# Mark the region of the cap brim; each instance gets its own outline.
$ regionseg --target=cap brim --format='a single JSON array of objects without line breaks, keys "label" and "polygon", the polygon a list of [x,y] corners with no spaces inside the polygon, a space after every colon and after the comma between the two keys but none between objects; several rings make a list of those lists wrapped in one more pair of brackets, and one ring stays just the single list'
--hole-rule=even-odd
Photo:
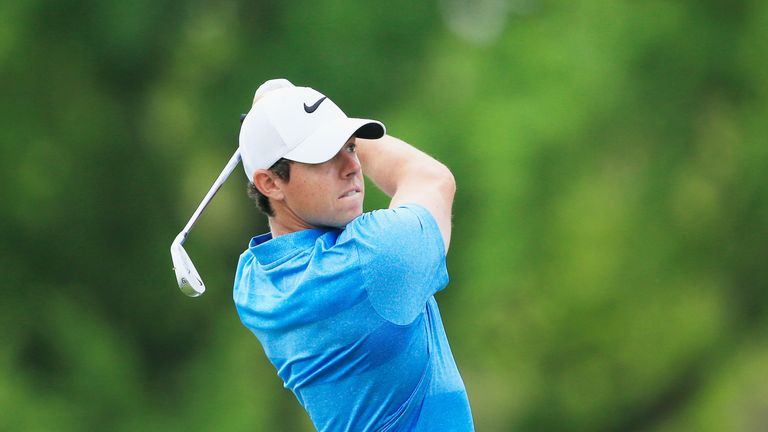
[{"label": "cap brim", "polygon": [[325,162],[334,157],[351,136],[369,139],[377,139],[382,137],[386,132],[384,125],[376,120],[352,118],[344,118],[337,122],[329,124],[319,129],[291,151],[284,156],[287,159],[303,163],[316,164]]}]

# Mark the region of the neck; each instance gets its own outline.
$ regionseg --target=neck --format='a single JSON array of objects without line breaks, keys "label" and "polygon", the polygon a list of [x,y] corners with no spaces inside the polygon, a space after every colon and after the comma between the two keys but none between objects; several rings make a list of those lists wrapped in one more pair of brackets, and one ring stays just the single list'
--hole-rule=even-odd
[{"label": "neck", "polygon": [[273,238],[299,231],[298,229],[294,229],[283,224],[278,221],[273,217],[269,217],[268,222],[269,222],[270,230],[272,237]]},{"label": "neck", "polygon": [[318,228],[301,219],[291,211],[285,208],[275,208],[275,216],[268,217],[268,221],[271,233],[273,238],[299,231]]}]

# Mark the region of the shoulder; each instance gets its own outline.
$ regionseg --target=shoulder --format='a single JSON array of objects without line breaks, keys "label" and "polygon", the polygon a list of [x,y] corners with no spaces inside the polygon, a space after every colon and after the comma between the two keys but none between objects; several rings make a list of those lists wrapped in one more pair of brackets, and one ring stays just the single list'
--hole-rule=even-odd
[{"label": "shoulder", "polygon": [[448,276],[445,261],[444,243],[437,223],[428,210],[417,204],[407,204],[394,208],[367,213],[354,220],[340,236],[339,241],[353,246],[356,252],[361,274],[373,308],[384,318],[393,323],[400,325],[412,322],[424,308],[427,299],[447,284]]},{"label": "shoulder", "polygon": [[438,225],[434,218],[428,210],[419,204],[405,204],[394,208],[377,210],[363,214],[348,224],[339,238],[339,242],[351,241],[363,248],[381,248],[380,252],[386,252],[387,248],[394,247],[397,251],[402,252],[404,248],[412,247],[433,249],[441,255],[446,256]]}]

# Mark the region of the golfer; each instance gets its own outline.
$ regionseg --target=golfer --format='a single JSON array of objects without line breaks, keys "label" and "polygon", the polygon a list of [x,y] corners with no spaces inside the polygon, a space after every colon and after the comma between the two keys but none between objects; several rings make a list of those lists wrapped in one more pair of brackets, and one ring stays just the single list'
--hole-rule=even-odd
[{"label": "golfer", "polygon": [[[240,319],[256,336],[286,387],[292,391],[319,431],[473,431],[473,422],[466,391],[454,360],[433,295],[447,285],[446,255],[451,238],[451,212],[456,182],[446,166],[404,142],[386,134],[384,125],[377,121],[349,118],[328,98],[314,89],[295,86],[285,79],[266,81],[257,91],[253,105],[242,124],[239,145],[251,195],[268,218],[271,232],[252,238],[238,262],[233,296]],[[363,214],[364,174],[392,199],[388,208]]]}]

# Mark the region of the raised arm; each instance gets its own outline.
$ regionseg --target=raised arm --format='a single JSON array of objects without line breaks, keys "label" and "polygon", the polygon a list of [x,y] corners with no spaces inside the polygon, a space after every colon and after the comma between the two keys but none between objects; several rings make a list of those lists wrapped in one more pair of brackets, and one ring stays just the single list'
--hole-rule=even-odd
[{"label": "raised arm", "polygon": [[427,209],[437,221],[447,251],[449,246],[451,233],[451,217],[452,205],[456,187],[454,177],[447,167],[430,156],[399,139],[386,135],[378,140],[356,139],[358,155],[364,172],[385,194],[391,197],[390,208],[409,203],[419,204]]}]

